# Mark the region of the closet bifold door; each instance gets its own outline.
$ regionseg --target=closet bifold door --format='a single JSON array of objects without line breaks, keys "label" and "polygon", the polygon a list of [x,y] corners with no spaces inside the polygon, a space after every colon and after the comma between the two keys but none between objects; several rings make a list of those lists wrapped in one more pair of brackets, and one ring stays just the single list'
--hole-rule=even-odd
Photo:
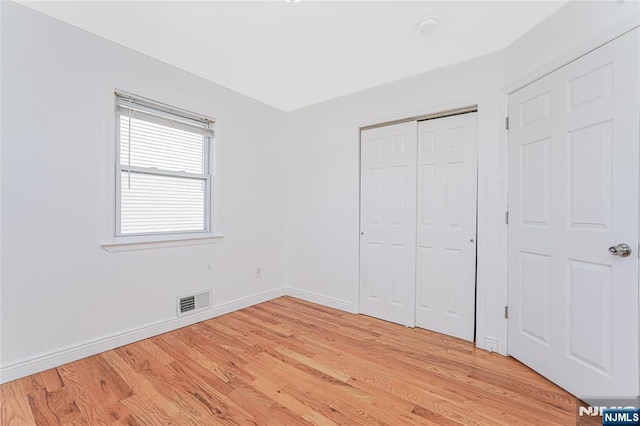
[{"label": "closet bifold door", "polygon": [[360,278],[360,313],[411,327],[415,325],[416,220],[417,144],[417,122],[413,121],[361,131],[361,181]]}]

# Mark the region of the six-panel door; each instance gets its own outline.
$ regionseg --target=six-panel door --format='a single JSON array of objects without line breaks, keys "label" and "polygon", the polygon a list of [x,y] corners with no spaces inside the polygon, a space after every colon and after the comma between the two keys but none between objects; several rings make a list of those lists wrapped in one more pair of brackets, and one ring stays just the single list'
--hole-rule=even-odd
[{"label": "six-panel door", "polygon": [[[597,401],[603,398],[626,398],[639,396],[638,321],[638,182],[639,176],[638,29],[611,42],[511,95],[508,102],[511,127],[509,134],[509,198],[510,220],[508,236],[509,292],[508,350],[510,354],[548,378],[586,401]],[[623,241],[633,249],[630,257],[612,256],[607,248]]]},{"label": "six-panel door", "polygon": [[415,298],[416,185],[416,147],[417,133],[416,122],[411,122],[361,131],[361,225],[360,260],[360,313],[409,326],[414,326]]},{"label": "six-panel door", "polygon": [[418,192],[417,239],[416,326],[472,341],[474,337],[476,248],[477,152],[477,113],[459,115],[423,121],[418,124]]}]

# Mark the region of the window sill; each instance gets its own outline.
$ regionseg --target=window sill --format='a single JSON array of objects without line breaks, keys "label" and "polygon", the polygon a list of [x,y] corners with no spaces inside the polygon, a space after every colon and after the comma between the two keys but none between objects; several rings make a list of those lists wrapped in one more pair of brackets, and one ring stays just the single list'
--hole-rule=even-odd
[{"label": "window sill", "polygon": [[101,244],[102,248],[109,252],[120,252],[144,250],[178,247],[196,245],[212,244],[217,242],[224,237],[220,234],[210,234],[190,235],[158,236],[115,237],[113,241]]}]

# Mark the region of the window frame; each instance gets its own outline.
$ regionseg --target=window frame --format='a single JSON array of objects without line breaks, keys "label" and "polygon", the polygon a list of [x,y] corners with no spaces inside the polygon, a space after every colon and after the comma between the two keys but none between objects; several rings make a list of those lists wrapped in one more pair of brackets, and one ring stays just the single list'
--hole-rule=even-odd
[{"label": "window frame", "polygon": [[[112,209],[111,234],[110,241],[101,245],[108,251],[124,251],[158,247],[210,243],[221,237],[218,217],[219,213],[219,184],[216,174],[219,164],[218,134],[217,130],[218,124],[216,119],[167,105],[167,104],[118,90],[114,90],[112,94],[114,126],[115,133],[112,139],[113,146],[112,165],[111,169],[115,175],[111,181],[114,186],[112,191],[113,197]],[[120,146],[121,142],[120,138],[121,114],[119,110],[120,98],[130,99],[138,105],[150,108],[161,113],[155,118],[147,121],[163,124],[163,114],[171,121],[171,116],[178,115],[186,120],[193,119],[197,122],[208,122],[208,128],[211,132],[210,136],[203,134],[203,151],[203,159],[204,163],[203,174],[121,164]],[[199,180],[205,185],[203,208],[204,230],[155,232],[143,233],[121,233],[121,215],[122,197],[121,188],[123,172],[128,171],[157,176],[176,177]]]}]

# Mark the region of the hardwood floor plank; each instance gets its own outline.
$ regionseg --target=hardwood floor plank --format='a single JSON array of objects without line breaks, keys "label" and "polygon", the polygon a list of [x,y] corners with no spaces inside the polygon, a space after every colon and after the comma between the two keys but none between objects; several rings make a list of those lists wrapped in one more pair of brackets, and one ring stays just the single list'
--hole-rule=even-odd
[{"label": "hardwood floor plank", "polygon": [[173,357],[164,351],[155,344],[152,339],[147,339],[142,341],[138,342],[140,346],[148,352],[164,365],[169,364],[175,361]]},{"label": "hardwood floor plank", "polygon": [[[89,425],[90,423],[85,419],[72,394],[67,387],[62,387],[46,393],[46,404],[50,411],[55,414],[55,416],[58,420],[60,425]],[[39,425],[49,425],[49,423],[35,423]]]},{"label": "hardwood floor plank", "polygon": [[275,352],[276,351],[289,357],[299,362],[300,363],[336,379],[343,382],[347,382],[350,378],[350,376],[328,366],[324,364],[319,363],[314,360],[285,347],[280,346],[275,348]]},{"label": "hardwood floor plank", "polygon": [[109,404],[105,404],[105,410],[113,420],[112,424],[125,425],[129,424],[134,425],[138,425],[140,424],[137,419],[126,406],[122,404],[122,400]]},{"label": "hardwood floor plank", "polygon": [[[181,367],[190,374],[201,378],[207,382],[208,386],[212,388],[212,392],[216,398],[228,405],[234,404],[228,397],[229,393],[234,389],[229,383],[229,379],[220,372],[215,370],[218,364],[214,363],[210,364],[201,360],[205,355],[192,350],[181,352],[185,347],[179,339],[169,339],[173,336],[167,336],[167,338],[157,342],[158,345],[173,355]],[[181,345],[173,345],[179,341]],[[210,368],[212,364],[215,368]]]},{"label": "hardwood floor plank", "polygon": [[[336,408],[336,401],[347,401],[352,407],[356,407],[376,415],[376,417],[391,424],[401,424],[400,418],[409,416],[410,409],[398,410],[397,404],[385,404],[380,408],[375,402],[375,397],[373,393],[363,391],[357,387],[336,380],[329,382],[319,377],[315,376],[305,378],[305,373],[294,365],[280,365],[283,361],[274,357],[270,357],[265,354],[255,360],[259,370],[263,372],[260,379],[266,381],[281,393],[289,394],[303,402],[311,405],[314,410],[335,421],[339,421],[345,414]],[[351,422],[362,423],[366,424],[366,419],[356,416],[350,412],[349,417]],[[248,366],[249,369],[256,366]]]},{"label": "hardwood floor plank", "polygon": [[190,382],[165,365],[159,362],[143,349],[135,344],[114,350],[135,372],[139,376],[143,378],[154,387],[156,393],[160,395],[166,400],[171,401],[178,409],[182,418],[191,424],[205,424],[214,420],[211,414],[211,407],[203,403],[198,396],[199,392],[203,392],[198,386]]},{"label": "hardwood floor plank", "polygon": [[34,419],[34,423],[38,425],[56,425],[61,424],[55,409],[50,404],[49,394],[45,389],[40,390],[34,390],[28,393],[29,405]]},{"label": "hardwood floor plank", "polygon": [[36,392],[41,390],[46,391],[46,386],[42,377],[40,373],[36,373],[36,374],[23,378],[19,380],[22,384],[25,393],[28,394],[32,392]]},{"label": "hardwood floor plank", "polygon": [[337,426],[337,424],[307,405],[302,401],[298,400],[276,385],[272,382],[264,379],[256,379],[251,385],[273,400],[286,407],[310,423],[316,425],[326,425]]},{"label": "hardwood floor plank", "polygon": [[340,416],[336,411],[331,409],[331,405],[339,398],[345,398],[352,401],[360,397],[371,399],[370,395],[364,395],[360,392],[357,397],[350,393],[345,393],[340,389],[335,388],[332,383],[345,384],[339,381],[330,382],[314,375],[309,375],[303,370],[296,368],[296,364],[291,364],[265,353],[255,356],[253,361],[246,367],[255,373],[261,372],[260,377],[278,391],[283,392],[304,403],[312,409],[335,422],[340,422]]},{"label": "hardwood floor plank", "polygon": [[250,381],[255,378],[251,376],[241,368],[250,356],[240,355],[242,348],[240,343],[238,347],[227,344],[224,349],[218,348],[210,343],[206,336],[215,336],[207,330],[203,329],[194,332],[188,341],[188,343],[198,350],[215,357],[218,361],[216,371],[221,373],[227,382],[231,382],[241,377],[245,381]]},{"label": "hardwood floor plank", "polygon": [[250,424],[254,422],[253,416],[225,395],[220,394],[215,388],[210,385],[205,376],[195,374],[191,368],[185,368],[180,364],[176,362],[169,365],[179,374],[182,374],[199,387],[202,391],[192,394],[208,407],[211,414],[218,421],[223,424],[233,425],[236,424]]},{"label": "hardwood floor plank", "polygon": [[[201,350],[198,346],[188,341],[183,341],[177,334],[164,337],[161,341],[157,341],[157,345],[161,347],[168,353],[172,354],[175,359],[183,363],[188,362],[193,362],[198,366],[206,369],[211,374],[215,376],[224,383],[227,383],[231,380],[226,376],[221,362],[205,350]],[[228,394],[232,389],[231,387],[224,395]]]},{"label": "hardwood floor plank", "polygon": [[300,425],[309,424],[309,422],[296,415],[286,407],[271,399],[257,389],[247,384],[241,384],[239,383],[231,395],[238,405],[244,408],[247,412],[253,416],[257,425]]},{"label": "hardwood floor plank", "polygon": [[112,426],[142,426],[142,425],[133,415],[129,415],[125,417],[120,419],[113,423],[112,422]]},{"label": "hardwood floor plank", "polygon": [[141,397],[137,395],[134,395],[126,399],[122,400],[122,404],[135,415],[135,418],[139,419],[142,424],[147,425],[181,426],[183,424],[196,424],[194,423],[190,423],[186,420],[180,417],[174,416],[170,414],[162,408],[162,404],[157,404],[158,400],[149,398]]},{"label": "hardwood floor plank", "polygon": [[115,425],[119,426],[166,425],[354,425],[480,425],[484,426],[575,425],[577,399],[513,359],[476,349],[472,343],[420,329],[412,329],[361,315],[355,315],[288,297],[283,297],[49,370],[0,386],[0,425]]},{"label": "hardwood floor plank", "polygon": [[56,390],[64,386],[62,379],[57,369],[53,368],[39,373],[43,381],[47,391],[51,392]]},{"label": "hardwood floor plank", "polygon": [[147,378],[137,372],[118,352],[118,349],[100,354],[134,391],[134,395],[121,401],[138,419],[147,424],[172,424],[179,425],[184,424],[195,425],[200,420],[191,415],[180,398],[172,399],[171,395],[172,391],[162,386],[156,387],[154,383],[149,382]]},{"label": "hardwood floor plank", "polygon": [[24,379],[6,383],[0,387],[0,417],[3,423],[9,426],[31,425],[36,423],[32,412],[30,408],[27,395],[23,386]]},{"label": "hardwood floor plank", "polygon": [[104,409],[101,400],[102,389],[101,384],[101,379],[96,383],[92,374],[92,368],[94,364],[89,357],[73,363],[66,364],[58,368],[59,371],[65,383],[65,388],[70,394],[82,415],[91,425],[109,425],[112,421],[109,415]]}]

